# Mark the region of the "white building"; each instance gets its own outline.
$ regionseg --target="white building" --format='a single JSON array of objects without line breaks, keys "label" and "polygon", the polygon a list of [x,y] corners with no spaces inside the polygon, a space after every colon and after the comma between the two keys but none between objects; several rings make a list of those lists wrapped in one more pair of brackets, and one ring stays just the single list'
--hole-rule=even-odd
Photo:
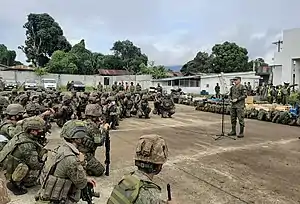
[{"label": "white building", "polygon": [[214,89],[217,83],[219,83],[221,90],[221,94],[226,93],[229,89],[232,83],[232,79],[237,76],[241,78],[242,84],[250,82],[251,86],[254,88],[258,86],[260,77],[255,75],[255,72],[249,72],[224,73],[223,78],[226,84],[226,89],[222,78],[222,74],[204,74],[191,76],[175,77],[159,79],[152,80],[153,86],[157,86],[158,82],[169,94],[171,91],[171,89],[181,88],[183,92],[187,93],[200,94],[201,91],[204,90],[210,94],[216,94]]},{"label": "white building", "polygon": [[273,84],[276,85],[282,84],[285,82],[287,82],[291,84],[299,84],[300,82],[300,28],[295,29],[284,30],[283,33],[283,37],[280,52],[276,52],[274,55],[274,59],[272,67],[273,75]]}]

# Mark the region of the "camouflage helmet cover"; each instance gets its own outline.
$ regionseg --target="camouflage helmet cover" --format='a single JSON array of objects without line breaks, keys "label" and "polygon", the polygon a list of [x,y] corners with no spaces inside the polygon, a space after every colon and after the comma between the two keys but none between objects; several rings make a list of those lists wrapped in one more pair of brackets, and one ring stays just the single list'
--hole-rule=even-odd
[{"label": "camouflage helmet cover", "polygon": [[85,111],[85,115],[88,116],[100,117],[101,115],[100,108],[98,104],[88,104],[86,107]]},{"label": "camouflage helmet cover", "polygon": [[147,135],[141,136],[139,140],[137,145],[136,150],[135,160],[138,161],[147,162],[155,164],[164,164],[167,160],[168,154],[168,150],[167,145],[165,141],[161,136],[154,134],[149,134],[151,135]]},{"label": "camouflage helmet cover", "polygon": [[71,96],[67,95],[64,95],[62,99],[64,101],[71,100]]},{"label": "camouflage helmet cover", "polygon": [[4,112],[4,113],[12,116],[20,114],[23,114],[25,112],[23,106],[19,104],[11,104],[9,105],[8,105],[5,111]]},{"label": "camouflage helmet cover", "polygon": [[86,133],[87,133],[87,129],[84,122],[80,120],[71,120],[69,121],[68,121],[63,125],[60,136],[64,138],[71,139],[81,138],[85,137]]},{"label": "camouflage helmet cover", "polygon": [[28,129],[35,130],[43,130],[45,125],[45,122],[42,118],[38,116],[33,116],[35,117],[31,117],[24,120],[23,127],[25,131],[30,130]]}]

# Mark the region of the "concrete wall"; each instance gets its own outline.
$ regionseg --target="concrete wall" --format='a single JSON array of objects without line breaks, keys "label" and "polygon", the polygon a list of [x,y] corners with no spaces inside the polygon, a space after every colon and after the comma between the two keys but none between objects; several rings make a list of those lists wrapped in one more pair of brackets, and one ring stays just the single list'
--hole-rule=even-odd
[{"label": "concrete wall", "polygon": [[[293,81],[293,74],[297,75],[296,76],[296,81],[300,81],[300,66],[295,66],[295,71],[294,69],[294,65],[293,61],[296,60],[300,59],[300,28],[295,28],[297,29],[284,30],[283,33],[283,41],[282,48],[281,52],[276,52],[274,55],[274,65],[282,65],[282,70],[280,74],[278,70],[274,73],[273,74],[273,80],[274,78],[277,80],[280,78],[280,83],[279,81],[273,81],[273,85],[283,84],[283,82],[287,82],[292,83]],[[275,74],[277,75],[279,76],[275,76]]]},{"label": "concrete wall", "polygon": [[[104,78],[106,78],[106,76],[91,75],[77,75],[55,74],[48,74],[39,78],[34,72],[24,71],[0,71],[0,76],[5,80],[12,79],[20,82],[21,83],[25,82],[27,80],[32,79],[36,80],[40,82],[42,78],[49,78],[57,80],[58,86],[64,85],[65,86],[66,85],[68,81],[79,81],[83,82],[86,86],[98,86],[96,85],[100,82],[99,81],[104,85]],[[134,84],[139,83],[142,87],[143,88],[149,88],[152,84],[151,79],[152,81],[152,77],[149,75],[126,75],[122,76],[107,76],[108,79],[109,77],[109,85],[112,85],[115,81],[119,82],[123,81],[124,83],[126,82],[131,83],[129,82],[134,82]]]}]

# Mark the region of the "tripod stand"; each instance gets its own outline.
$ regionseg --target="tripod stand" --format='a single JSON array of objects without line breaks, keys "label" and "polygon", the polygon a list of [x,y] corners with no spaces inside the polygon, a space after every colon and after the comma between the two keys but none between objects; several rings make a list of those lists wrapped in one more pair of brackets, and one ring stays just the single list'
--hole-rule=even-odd
[{"label": "tripod stand", "polygon": [[224,128],[224,122],[225,106],[225,99],[223,95],[222,97],[222,110],[221,125],[221,134],[216,135],[216,136],[215,140],[219,140],[225,137],[232,139],[232,140],[236,140],[237,139],[233,136],[225,135],[224,130],[225,126]]}]

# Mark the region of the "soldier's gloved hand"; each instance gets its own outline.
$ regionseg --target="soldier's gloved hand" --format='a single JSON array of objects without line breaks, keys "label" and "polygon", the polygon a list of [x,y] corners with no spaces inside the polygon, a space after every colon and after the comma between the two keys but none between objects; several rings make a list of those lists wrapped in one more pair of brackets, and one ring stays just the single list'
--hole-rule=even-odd
[{"label": "soldier's gloved hand", "polygon": [[93,148],[94,146],[94,141],[88,138],[84,138],[83,141],[83,145],[88,148]]}]

